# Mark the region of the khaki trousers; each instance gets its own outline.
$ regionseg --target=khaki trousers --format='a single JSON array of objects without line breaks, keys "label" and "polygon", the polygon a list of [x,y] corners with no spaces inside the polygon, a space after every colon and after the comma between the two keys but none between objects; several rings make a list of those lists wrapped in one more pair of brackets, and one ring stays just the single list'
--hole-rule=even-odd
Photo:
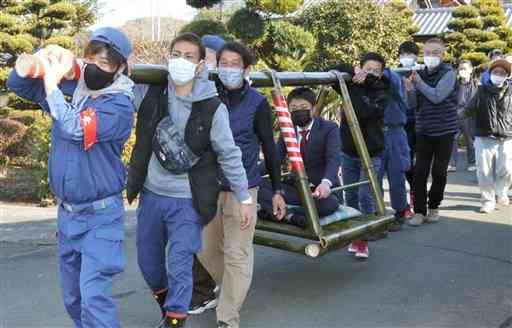
[{"label": "khaki trousers", "polygon": [[[257,214],[255,205],[251,226],[244,230],[240,230],[240,203],[233,192],[221,192],[218,201],[218,207],[216,216],[203,230],[203,250],[197,255],[200,261],[211,275],[215,281],[221,288],[217,310],[217,320],[225,322],[234,328],[239,328],[240,317],[239,313],[248,292],[252,279],[254,258],[253,243]],[[249,190],[255,204],[257,201],[257,187]]]}]

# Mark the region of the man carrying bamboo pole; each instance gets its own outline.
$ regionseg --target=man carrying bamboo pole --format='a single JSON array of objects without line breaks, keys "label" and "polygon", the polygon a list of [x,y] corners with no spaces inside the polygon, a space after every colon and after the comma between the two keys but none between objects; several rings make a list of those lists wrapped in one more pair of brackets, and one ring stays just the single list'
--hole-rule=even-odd
[{"label": "man carrying bamboo pole", "polygon": [[[368,53],[361,58],[360,65],[353,68],[345,64],[337,65],[333,69],[352,75],[352,80],[347,85],[356,116],[374,168],[377,173],[380,169],[382,155],[384,148],[384,137],[383,124],[384,111],[389,101],[390,83],[388,78],[384,75],[385,61],[383,57],[376,53]],[[346,120],[342,118],[341,130],[342,150],[342,172],[344,184],[350,184],[369,179],[364,169],[348,125]],[[365,214],[372,214],[376,212],[374,199],[367,184],[355,189],[345,190],[345,199],[346,205],[360,210]],[[367,244],[362,241],[354,241],[349,248],[349,252],[354,253],[357,258],[368,258],[369,252]],[[335,91],[340,92],[339,87],[335,86]]]},{"label": "man carrying bamboo pole", "polygon": [[[240,43],[232,42],[225,44],[217,53],[219,82],[217,86],[221,100],[226,104],[229,112],[230,125],[235,142],[242,152],[242,160],[248,180],[249,192],[256,203],[258,189],[261,179],[258,162],[260,146],[264,155],[266,165],[272,179],[273,196],[271,198],[273,213],[280,218],[284,216],[286,209],[281,190],[279,162],[276,157],[276,149],[273,137],[271,114],[271,108],[265,97],[252,87],[245,78],[249,73],[254,60],[248,49]],[[254,257],[253,252],[253,244],[256,222],[256,206],[250,208],[255,219],[241,230],[238,223],[241,219],[239,209],[240,205],[232,188],[224,177],[221,181],[221,190],[218,201],[217,213],[213,221],[204,228],[203,235],[204,250],[197,255],[201,262],[221,288],[217,310],[218,327],[239,328],[240,311],[250,286],[252,279]]]},{"label": "man carrying bamboo pole", "polygon": [[218,180],[221,173],[225,176],[234,195],[232,201],[236,206],[238,222],[234,223],[233,229],[245,230],[254,225],[254,201],[248,191],[246,174],[242,164],[241,152],[234,142],[227,109],[218,98],[214,83],[208,80],[208,72],[204,69],[205,50],[199,37],[192,33],[184,33],[172,41],[168,67],[169,73],[168,82],[162,85],[140,86],[138,91],[139,99],[143,98],[137,117],[137,139],[132,155],[128,180],[127,195],[130,202],[141,192],[141,197],[137,214],[137,241],[138,263],[144,278],[161,308],[164,319],[161,327],[184,327],[192,295],[192,271],[194,256],[201,248],[201,231],[214,217],[217,211],[217,202],[220,190]]}]

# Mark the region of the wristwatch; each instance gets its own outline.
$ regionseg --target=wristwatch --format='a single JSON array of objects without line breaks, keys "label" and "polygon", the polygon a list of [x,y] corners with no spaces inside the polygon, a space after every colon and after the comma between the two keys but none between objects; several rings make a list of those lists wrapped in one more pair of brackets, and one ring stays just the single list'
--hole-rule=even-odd
[{"label": "wristwatch", "polygon": [[253,199],[251,195],[248,199],[242,201],[241,204],[248,205],[252,205],[253,203]]}]

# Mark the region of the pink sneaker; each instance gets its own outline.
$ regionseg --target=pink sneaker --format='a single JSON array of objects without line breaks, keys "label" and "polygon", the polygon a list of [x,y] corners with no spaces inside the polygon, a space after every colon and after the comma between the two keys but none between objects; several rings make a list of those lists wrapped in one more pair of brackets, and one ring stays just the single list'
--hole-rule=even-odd
[{"label": "pink sneaker", "polygon": [[368,245],[366,242],[362,241],[361,240],[358,246],[357,252],[355,253],[355,257],[359,259],[367,259],[369,256],[369,250]]},{"label": "pink sneaker", "polygon": [[409,206],[407,209],[403,211],[403,215],[402,217],[407,220],[412,218],[413,216],[414,218],[415,213],[413,211]]}]

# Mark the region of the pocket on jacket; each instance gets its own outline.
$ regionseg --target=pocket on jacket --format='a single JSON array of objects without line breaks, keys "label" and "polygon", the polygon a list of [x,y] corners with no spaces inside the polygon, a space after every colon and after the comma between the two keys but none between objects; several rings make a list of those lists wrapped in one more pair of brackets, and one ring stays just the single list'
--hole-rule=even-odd
[{"label": "pocket on jacket", "polygon": [[97,268],[98,271],[106,274],[114,274],[122,272],[124,270],[125,262],[125,258],[123,245],[124,235],[124,231],[122,227],[101,227],[94,231],[94,236],[90,239],[92,243],[90,246],[90,254],[88,254],[96,260]]}]

